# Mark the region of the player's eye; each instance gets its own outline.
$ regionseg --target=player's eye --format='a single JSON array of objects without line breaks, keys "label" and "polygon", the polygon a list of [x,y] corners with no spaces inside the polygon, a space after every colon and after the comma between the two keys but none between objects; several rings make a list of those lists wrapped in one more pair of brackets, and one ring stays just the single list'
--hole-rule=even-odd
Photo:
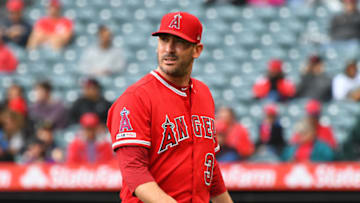
[{"label": "player's eye", "polygon": [[175,41],[177,43],[181,44],[185,44],[188,43],[184,40],[180,38],[176,38]]},{"label": "player's eye", "polygon": [[159,37],[161,41],[166,42],[170,41],[169,40],[169,36],[164,35],[160,35]]}]

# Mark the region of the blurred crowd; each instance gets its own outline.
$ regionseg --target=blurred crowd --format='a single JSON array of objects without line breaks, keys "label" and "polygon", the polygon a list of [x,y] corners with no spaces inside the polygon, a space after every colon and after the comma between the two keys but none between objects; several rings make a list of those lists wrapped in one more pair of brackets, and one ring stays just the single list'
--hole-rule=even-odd
[{"label": "blurred crowd", "polygon": [[[70,105],[65,105],[61,99],[56,99],[53,94],[53,81],[45,80],[38,81],[31,90],[35,98],[33,102],[28,101],[23,87],[15,83],[7,89],[0,107],[0,161],[13,161],[21,163],[47,162],[86,163],[94,163],[107,162],[113,158],[110,141],[106,128],[107,111],[112,103],[104,98],[101,85],[95,77],[104,76],[115,73],[125,67],[122,50],[112,47],[112,31],[104,25],[100,25],[97,34],[97,43],[88,47],[84,52],[78,65],[83,75],[88,77],[83,81],[81,96]],[[46,9],[46,15],[37,20],[34,25],[30,25],[23,16],[27,2],[20,0],[8,0],[5,5],[7,14],[0,23],[0,74],[14,74],[18,64],[17,59],[7,44],[14,44],[27,50],[43,49],[49,52],[59,52],[72,42],[74,22],[62,15],[62,3],[58,0],[49,0]],[[75,125],[76,135],[65,145],[57,139],[56,135],[62,136],[63,130]]]},{"label": "blurred crowd", "polygon": [[[269,61],[265,75],[254,83],[252,91],[254,101],[264,101],[262,121],[257,124],[256,140],[252,139],[249,130],[239,121],[240,116],[230,106],[217,107],[216,118],[216,129],[221,150],[217,155],[217,159],[224,162],[239,161],[268,162],[297,161],[319,161],[358,160],[360,156],[360,117],[351,132],[348,140],[341,146],[337,143],[332,127],[322,124],[320,120],[324,103],[335,100],[349,100],[355,102],[360,102],[360,76],[356,57],[343,65],[343,72],[333,77],[327,76],[324,60],[319,54],[310,55],[301,70],[301,80],[297,85],[287,77],[284,71],[284,60],[275,58]],[[95,77],[119,74],[127,65],[121,49],[112,46],[112,31],[105,25],[98,25],[97,42],[84,49],[78,65],[79,69],[87,78],[82,83],[81,97],[69,105],[65,105],[60,98],[54,98],[52,80],[39,80],[32,88],[35,100],[28,102],[24,88],[15,82],[7,89],[0,106],[0,161],[12,161],[20,163],[46,162],[51,163],[99,163],[114,159],[106,126],[107,111],[112,102],[104,98],[101,84]],[[46,15],[37,20],[33,26],[22,16],[27,5],[23,0],[8,0],[4,3],[6,12],[0,23],[0,74],[14,74],[19,62],[8,44],[12,44],[27,50],[44,49],[50,52],[58,52],[65,49],[72,42],[74,34],[74,22],[62,15],[62,3],[58,0],[49,0],[46,10]],[[329,35],[333,43],[346,45],[350,42],[360,39],[360,16],[356,0],[344,0],[340,1],[323,1],[323,3],[343,7],[342,11],[330,21]],[[285,137],[278,104],[301,98],[308,99],[302,110],[307,113],[293,127],[293,135],[289,138]],[[223,1],[240,6],[248,5],[253,6],[295,6],[302,3],[315,4],[321,1],[271,0],[237,0]],[[65,145],[56,138],[63,135],[64,130],[74,126],[77,132]],[[204,1],[205,5],[215,4],[216,0]]]}]

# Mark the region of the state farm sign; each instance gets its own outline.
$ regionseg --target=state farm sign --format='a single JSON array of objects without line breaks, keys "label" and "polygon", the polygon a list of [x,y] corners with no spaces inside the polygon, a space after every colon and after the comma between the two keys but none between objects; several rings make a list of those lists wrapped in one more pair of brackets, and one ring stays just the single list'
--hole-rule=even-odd
[{"label": "state farm sign", "polygon": [[320,164],[308,163],[293,163],[271,164],[238,163],[234,164],[222,164],[222,170],[223,176],[227,187],[231,190],[356,190],[360,189],[360,164],[355,162],[338,162],[336,163],[324,163]]},{"label": "state farm sign", "polygon": [[[229,190],[343,190],[360,190],[360,163],[348,162],[346,163],[324,163],[320,164],[304,163],[261,164],[249,163],[220,164],[222,171],[225,183]],[[75,165],[53,164],[20,165],[8,163],[0,163],[0,191],[55,191],[59,190],[76,191],[119,191],[121,187],[122,179],[120,171],[116,162],[112,162],[107,164],[91,165]]]},{"label": "state farm sign", "polygon": [[233,165],[228,165],[228,167],[223,167],[223,177],[226,183],[227,187],[234,188],[269,188],[273,187],[276,183],[276,171],[271,169],[259,168],[253,168],[245,167],[239,164],[235,164]]}]

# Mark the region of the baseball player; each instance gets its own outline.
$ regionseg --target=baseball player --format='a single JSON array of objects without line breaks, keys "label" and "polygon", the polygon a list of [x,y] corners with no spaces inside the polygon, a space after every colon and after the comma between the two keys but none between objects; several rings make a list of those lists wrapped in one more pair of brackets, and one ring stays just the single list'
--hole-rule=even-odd
[{"label": "baseball player", "polygon": [[190,77],[194,60],[199,57],[204,47],[201,43],[202,25],[198,18],[186,12],[174,12],[163,16],[159,30],[151,35],[158,36],[158,45],[157,49],[158,63],[157,69],[152,71],[127,89],[115,102],[109,110],[107,125],[112,137],[112,147],[118,155],[120,167],[123,178],[123,186],[120,196],[123,202],[153,202],[160,203],[183,202],[208,203],[210,200],[215,203],[228,203],[233,202],[225,187],[219,167],[215,159],[215,154],[219,149],[215,136],[214,115],[214,102],[208,87],[203,83]]}]

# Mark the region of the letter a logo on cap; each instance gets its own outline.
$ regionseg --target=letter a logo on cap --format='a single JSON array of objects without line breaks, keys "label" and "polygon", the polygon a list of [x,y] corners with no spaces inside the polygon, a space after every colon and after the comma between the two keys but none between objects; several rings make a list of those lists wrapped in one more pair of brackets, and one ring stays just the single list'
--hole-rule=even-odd
[{"label": "letter a logo on cap", "polygon": [[181,29],[180,28],[180,20],[182,17],[180,14],[180,13],[176,15],[174,15],[174,17],[169,26],[169,28]]}]

